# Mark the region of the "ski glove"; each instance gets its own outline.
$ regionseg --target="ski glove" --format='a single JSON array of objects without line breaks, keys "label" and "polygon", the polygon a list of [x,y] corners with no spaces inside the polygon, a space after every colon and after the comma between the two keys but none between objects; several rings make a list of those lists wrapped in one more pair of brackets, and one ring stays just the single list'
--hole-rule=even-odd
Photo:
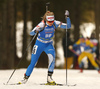
[{"label": "ski glove", "polygon": [[32,36],[34,36],[36,33],[36,31],[31,31],[30,34]]},{"label": "ski glove", "polygon": [[67,9],[65,12],[65,16],[69,16],[69,11]]}]

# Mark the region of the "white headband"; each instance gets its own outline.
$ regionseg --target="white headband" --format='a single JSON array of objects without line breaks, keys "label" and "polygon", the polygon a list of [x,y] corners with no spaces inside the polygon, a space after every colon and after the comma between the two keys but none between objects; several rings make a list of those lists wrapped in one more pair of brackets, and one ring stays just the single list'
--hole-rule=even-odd
[{"label": "white headband", "polygon": [[50,16],[46,16],[46,20],[49,21],[54,21],[54,15]]}]

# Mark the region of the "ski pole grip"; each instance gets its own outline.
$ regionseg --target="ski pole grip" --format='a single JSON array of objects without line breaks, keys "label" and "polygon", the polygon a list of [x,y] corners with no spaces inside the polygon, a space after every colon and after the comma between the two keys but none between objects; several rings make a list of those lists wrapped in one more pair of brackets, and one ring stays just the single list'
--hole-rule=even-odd
[{"label": "ski pole grip", "polygon": [[65,16],[69,16],[69,11],[67,10],[65,10]]},{"label": "ski pole grip", "polygon": [[45,6],[49,6],[50,4],[50,2],[49,2],[45,4],[47,5]]}]

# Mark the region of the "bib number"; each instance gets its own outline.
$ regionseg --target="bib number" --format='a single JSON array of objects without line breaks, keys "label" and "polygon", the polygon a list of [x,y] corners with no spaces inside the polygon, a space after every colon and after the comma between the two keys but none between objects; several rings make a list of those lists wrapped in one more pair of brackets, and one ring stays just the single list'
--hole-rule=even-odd
[{"label": "bib number", "polygon": [[46,33],[45,38],[48,38],[49,36],[49,38],[53,35],[51,34],[47,34]]},{"label": "bib number", "polygon": [[34,45],[32,52],[33,54],[37,54],[36,53],[38,46],[36,45]]}]

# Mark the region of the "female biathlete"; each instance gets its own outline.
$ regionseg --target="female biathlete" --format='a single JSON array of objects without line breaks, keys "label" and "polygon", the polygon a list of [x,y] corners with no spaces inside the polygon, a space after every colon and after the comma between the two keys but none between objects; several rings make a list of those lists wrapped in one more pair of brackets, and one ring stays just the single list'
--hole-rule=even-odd
[{"label": "female biathlete", "polygon": [[66,20],[67,20],[67,24],[65,23],[59,22],[61,21],[56,21],[54,18],[54,13],[49,11],[48,11],[44,14],[43,19],[30,33],[31,36],[34,36],[38,31],[38,34],[35,45],[34,45],[31,56],[31,62],[27,69],[25,74],[24,75],[24,79],[20,81],[22,82],[19,82],[24,84],[26,83],[34,68],[40,56],[43,51],[47,54],[49,60],[48,71],[47,82],[53,84],[55,84],[55,82],[52,78],[53,70],[54,72],[55,62],[55,50],[53,46],[53,37],[55,32],[55,28],[59,27],[58,26],[64,29],[66,29],[67,26],[67,29],[71,28],[71,24],[69,16],[68,18],[69,12],[67,11],[65,12]]}]

